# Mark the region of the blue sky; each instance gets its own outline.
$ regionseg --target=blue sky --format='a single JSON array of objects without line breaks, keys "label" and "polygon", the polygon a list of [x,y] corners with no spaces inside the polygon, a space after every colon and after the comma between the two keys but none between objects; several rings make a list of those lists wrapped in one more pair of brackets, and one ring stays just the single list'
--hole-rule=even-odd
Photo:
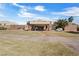
[{"label": "blue sky", "polygon": [[78,24],[79,22],[79,4],[77,3],[3,3],[1,4],[0,5],[0,21],[4,21],[3,20],[7,21],[11,21],[21,24],[25,24],[27,20],[28,21],[40,19],[48,20],[52,21],[56,21],[56,20],[64,18],[69,18],[67,17],[73,16],[74,17],[74,21],[72,21]]}]

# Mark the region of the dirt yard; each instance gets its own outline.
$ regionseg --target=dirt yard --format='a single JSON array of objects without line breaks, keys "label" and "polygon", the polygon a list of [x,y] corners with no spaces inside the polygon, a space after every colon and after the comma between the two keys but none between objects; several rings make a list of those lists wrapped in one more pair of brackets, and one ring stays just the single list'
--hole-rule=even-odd
[{"label": "dirt yard", "polygon": [[79,34],[74,34],[61,32],[49,31],[7,31],[3,30],[5,31],[0,31],[0,55],[79,55]]}]

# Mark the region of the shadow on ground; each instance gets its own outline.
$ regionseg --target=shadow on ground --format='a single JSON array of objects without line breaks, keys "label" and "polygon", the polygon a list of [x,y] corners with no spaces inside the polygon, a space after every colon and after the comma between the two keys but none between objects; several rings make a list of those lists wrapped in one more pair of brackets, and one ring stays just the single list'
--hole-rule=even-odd
[{"label": "shadow on ground", "polygon": [[68,31],[67,33],[78,34],[79,34],[79,32]]}]

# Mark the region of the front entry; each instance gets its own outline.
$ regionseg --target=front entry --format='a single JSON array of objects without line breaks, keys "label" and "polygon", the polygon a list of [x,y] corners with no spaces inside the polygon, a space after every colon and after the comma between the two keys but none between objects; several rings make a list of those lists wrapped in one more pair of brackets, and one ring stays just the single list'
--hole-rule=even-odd
[{"label": "front entry", "polygon": [[33,25],[32,28],[33,31],[44,31],[44,26],[41,26]]}]

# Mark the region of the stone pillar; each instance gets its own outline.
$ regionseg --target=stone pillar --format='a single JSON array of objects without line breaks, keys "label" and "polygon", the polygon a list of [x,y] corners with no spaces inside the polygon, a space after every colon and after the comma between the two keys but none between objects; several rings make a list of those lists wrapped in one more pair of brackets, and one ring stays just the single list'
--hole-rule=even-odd
[{"label": "stone pillar", "polygon": [[44,29],[46,32],[46,25],[44,25]]},{"label": "stone pillar", "polygon": [[49,31],[52,30],[52,22],[50,21],[49,27]]}]

